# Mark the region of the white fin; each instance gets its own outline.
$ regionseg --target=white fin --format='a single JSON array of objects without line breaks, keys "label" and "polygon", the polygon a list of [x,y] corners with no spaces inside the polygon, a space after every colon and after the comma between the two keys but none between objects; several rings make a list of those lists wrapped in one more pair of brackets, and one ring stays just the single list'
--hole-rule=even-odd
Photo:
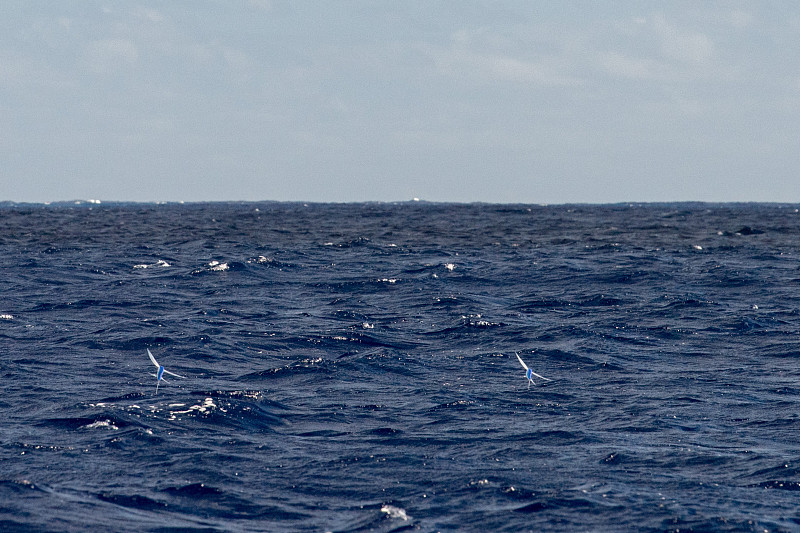
[{"label": "white fin", "polygon": [[546,381],[552,381],[552,379],[542,376],[532,371],[531,370],[531,374],[537,377]]},{"label": "white fin", "polygon": [[149,357],[152,362],[156,367],[160,367],[159,363],[156,360],[148,348],[147,351]]}]

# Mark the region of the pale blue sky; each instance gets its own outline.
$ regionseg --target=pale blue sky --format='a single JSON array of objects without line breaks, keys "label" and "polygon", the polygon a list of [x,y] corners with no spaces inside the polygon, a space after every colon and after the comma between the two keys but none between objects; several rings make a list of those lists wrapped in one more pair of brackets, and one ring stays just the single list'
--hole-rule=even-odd
[{"label": "pale blue sky", "polygon": [[5,1],[0,11],[0,200],[35,201],[90,199],[133,201],[274,200],[333,201],[406,200],[550,203],[695,200],[800,202],[800,3],[792,1],[584,1],[267,1]]}]

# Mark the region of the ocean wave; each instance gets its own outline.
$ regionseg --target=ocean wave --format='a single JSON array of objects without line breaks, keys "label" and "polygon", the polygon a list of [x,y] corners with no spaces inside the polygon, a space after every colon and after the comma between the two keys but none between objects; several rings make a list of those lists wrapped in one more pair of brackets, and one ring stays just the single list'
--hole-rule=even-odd
[{"label": "ocean wave", "polygon": [[[0,375],[4,379],[0,530],[100,530],[327,531],[460,530],[795,530],[798,482],[797,337],[800,302],[796,258],[800,256],[795,208],[766,205],[470,206],[441,204],[248,204],[102,205],[0,206],[4,300],[0,317]],[[183,378],[157,383],[146,349]],[[514,353],[552,382],[530,384]]]}]

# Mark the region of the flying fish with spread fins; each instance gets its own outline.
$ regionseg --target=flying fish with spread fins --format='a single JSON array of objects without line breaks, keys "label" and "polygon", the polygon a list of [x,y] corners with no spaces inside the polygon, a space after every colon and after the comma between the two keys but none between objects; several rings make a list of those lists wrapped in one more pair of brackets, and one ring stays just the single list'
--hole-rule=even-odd
[{"label": "flying fish with spread fins", "polygon": [[531,384],[537,385],[536,384],[533,379],[534,376],[545,381],[552,381],[552,380],[534,372],[529,368],[521,358],[516,351],[515,354],[520,363],[525,370],[526,371],[525,375],[528,380],[528,387],[529,389]]},{"label": "flying fish with spread fins", "polygon": [[158,363],[148,348],[147,353],[151,361],[158,369],[156,374],[150,374],[157,378],[157,383],[156,394],[158,393],[158,389],[161,381],[167,382],[163,377],[165,373],[178,378],[186,379],[185,377],[166,370],[163,366]]}]

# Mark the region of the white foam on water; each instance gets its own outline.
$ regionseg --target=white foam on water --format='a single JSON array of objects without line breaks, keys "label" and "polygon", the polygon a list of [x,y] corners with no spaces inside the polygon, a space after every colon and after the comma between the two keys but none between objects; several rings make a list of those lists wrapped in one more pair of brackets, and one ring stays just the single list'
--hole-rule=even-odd
[{"label": "white foam on water", "polygon": [[391,518],[401,519],[405,521],[409,520],[409,517],[404,509],[395,506],[389,505],[383,505],[381,508],[381,512],[385,513]]},{"label": "white foam on water", "polygon": [[218,261],[214,260],[216,261],[211,261],[208,265],[212,271],[225,271],[229,270],[230,267],[229,267],[228,263],[222,263]]},{"label": "white foam on water", "polygon": [[[208,397],[200,404],[192,405],[188,409],[180,410],[170,411],[170,415],[169,420],[176,420],[180,414],[181,415],[189,414],[195,412],[204,414],[216,409],[224,413],[228,411],[226,409],[215,404],[212,398]],[[185,407],[185,404],[170,404],[169,408],[176,407]]]},{"label": "white foam on water", "polygon": [[159,259],[156,263],[148,264],[142,264],[134,265],[133,269],[143,269],[157,267],[170,267],[171,265],[166,261]]},{"label": "white foam on water", "polygon": [[105,428],[113,430],[118,430],[119,428],[111,423],[111,421],[107,419],[107,420],[93,422],[93,423],[83,426],[82,425],[82,429],[88,429]]}]

